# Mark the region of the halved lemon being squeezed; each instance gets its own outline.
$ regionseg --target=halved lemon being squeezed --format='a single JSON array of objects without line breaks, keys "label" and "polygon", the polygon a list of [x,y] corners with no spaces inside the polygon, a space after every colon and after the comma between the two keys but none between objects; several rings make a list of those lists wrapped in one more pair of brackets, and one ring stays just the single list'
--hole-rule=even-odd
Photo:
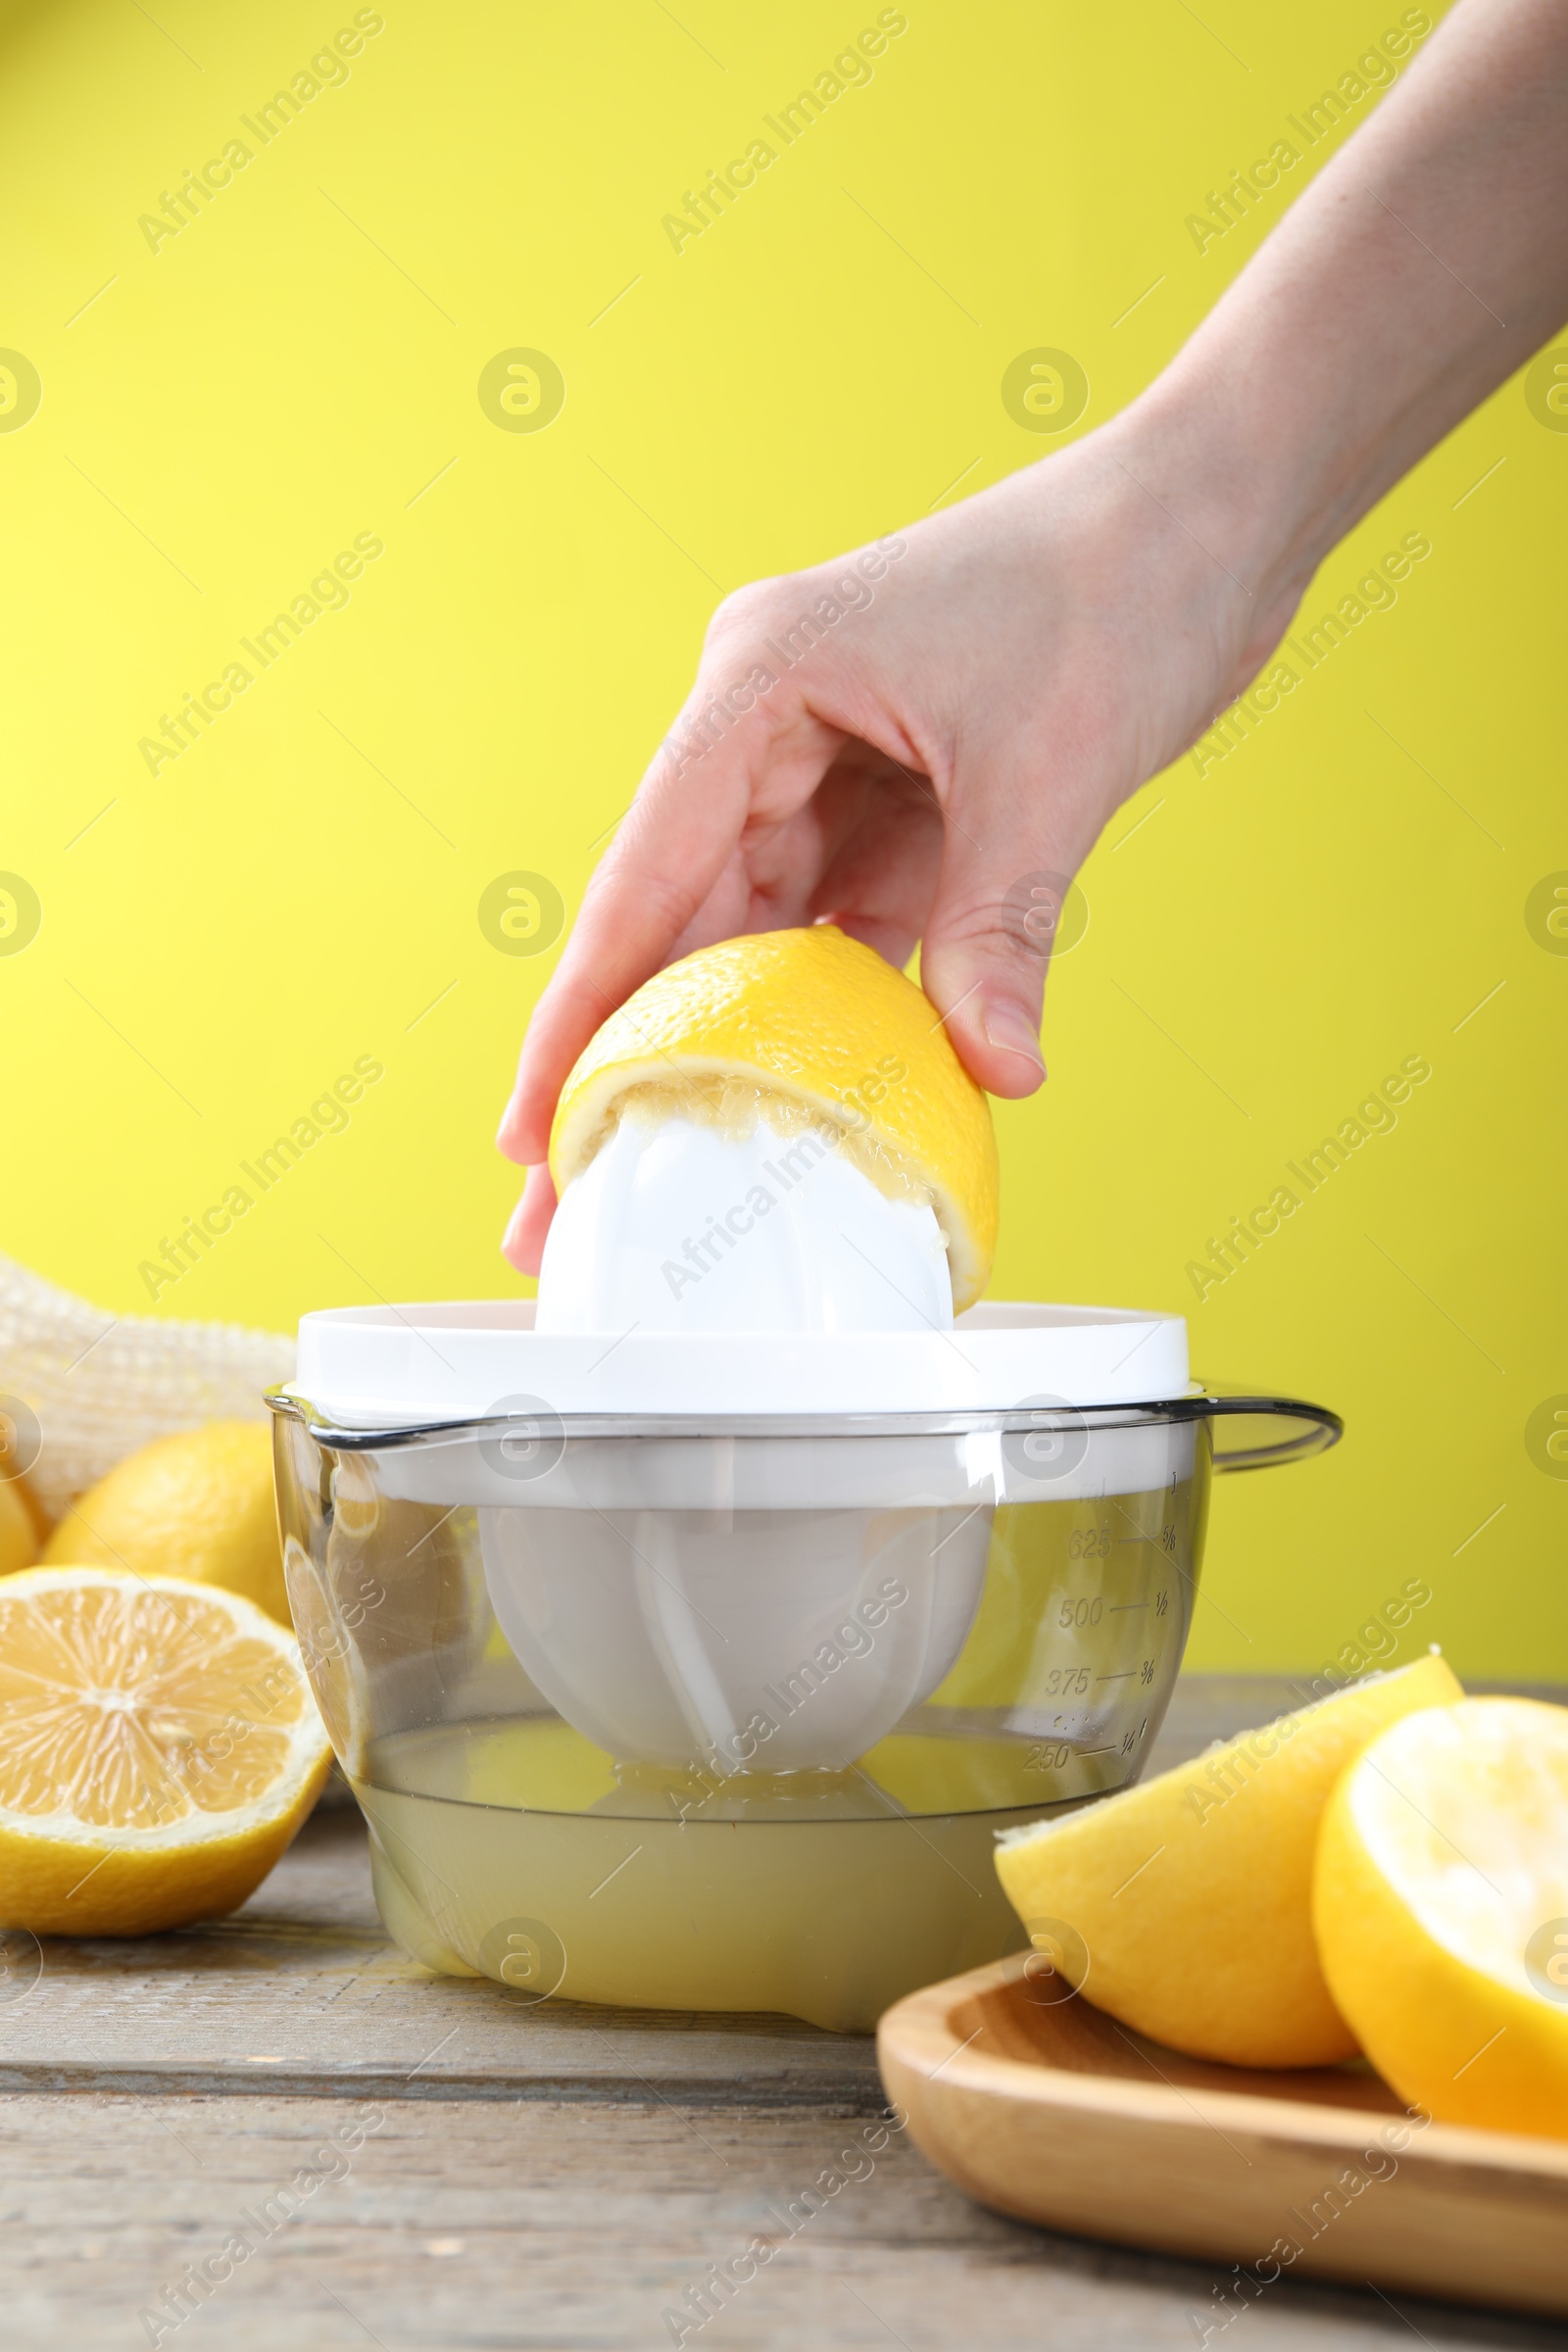
[{"label": "halved lemon being squeezed", "polygon": [[20,1570],[0,1590],[0,1926],[72,1936],[147,1934],[231,1911],[248,1897],[289,1843],[320,1788],[331,1756],[294,1642],[274,1620],[235,1593],[171,1577],[141,1577],[94,1567],[65,1565]]},{"label": "halved lemon being squeezed", "polygon": [[829,923],[735,938],[698,951],[650,978],[597,1032],[564,1081],[551,1137],[549,1166],[562,1196],[629,1114],[651,1125],[670,1116],[735,1134],[762,1115],[775,1133],[811,1128],[833,1136],[844,1157],[890,1199],[929,1205],[945,1242],[955,1313],[978,1299],[989,1278],[998,1227],[998,1153],[988,1100],[963,1066],[929,998],[874,951]]}]

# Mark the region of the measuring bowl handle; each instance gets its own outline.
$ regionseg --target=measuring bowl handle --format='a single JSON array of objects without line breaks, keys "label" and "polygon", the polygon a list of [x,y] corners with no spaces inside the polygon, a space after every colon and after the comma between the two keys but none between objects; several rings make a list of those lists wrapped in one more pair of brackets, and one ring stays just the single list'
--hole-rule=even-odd
[{"label": "measuring bowl handle", "polygon": [[[1333,1447],[1345,1434],[1343,1418],[1328,1408],[1298,1399],[1257,1396],[1231,1396],[1210,1394],[1203,1399],[1203,1417],[1210,1422],[1214,1471],[1224,1473],[1304,1459]],[[1266,1438],[1253,1432],[1255,1442],[1248,1442],[1245,1430],[1236,1431],[1237,1444],[1221,1446],[1217,1425],[1226,1419],[1273,1419],[1295,1427]]]}]

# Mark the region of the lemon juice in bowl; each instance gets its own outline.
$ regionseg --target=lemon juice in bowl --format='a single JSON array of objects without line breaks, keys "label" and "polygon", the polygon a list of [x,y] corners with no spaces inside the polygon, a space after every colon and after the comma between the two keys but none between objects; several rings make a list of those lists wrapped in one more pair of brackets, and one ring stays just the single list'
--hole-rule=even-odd
[{"label": "lemon juice in bowl", "polygon": [[[295,1383],[273,1396],[280,1505],[294,1620],[329,1731],[371,1825],[377,1897],[391,1932],[430,1966],[490,1976],[519,1993],[663,2007],[785,2010],[839,2029],[864,2029],[903,1990],[1011,1949],[1019,1935],[991,1864],[997,1834],[1136,1779],[1167,1703],[1193,1612],[1216,1420],[1238,1406],[1192,1391],[1181,1319],[1117,1310],[980,1303],[996,1229],[996,1160],[988,1111],[917,989],[827,926],[709,949],[659,976],[599,1033],[564,1087],[551,1152],[561,1200],[538,1303],[416,1305],[307,1316]],[[1333,1416],[1250,1399],[1293,1424],[1233,1450],[1256,1462],[1331,1441]]]}]

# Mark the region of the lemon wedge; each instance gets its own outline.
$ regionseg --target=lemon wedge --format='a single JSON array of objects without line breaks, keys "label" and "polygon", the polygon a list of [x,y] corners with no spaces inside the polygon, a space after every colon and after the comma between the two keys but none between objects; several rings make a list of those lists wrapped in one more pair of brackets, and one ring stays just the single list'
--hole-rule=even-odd
[{"label": "lemon wedge", "polygon": [[0,1584],[0,1922],[39,1934],[126,1935],[154,1932],[231,1910],[247,1898],[288,1844],[319,1790],[330,1753],[292,1638],[252,1602],[215,1587],[75,1565],[23,1569]]},{"label": "lemon wedge", "polygon": [[127,1456],[74,1503],[53,1531],[42,1554],[44,1563],[94,1564],[149,1576],[171,1575],[218,1586],[253,1601],[285,1627],[290,1623],[273,1496],[270,1430],[264,1424],[229,1419],[160,1438]]},{"label": "lemon wedge", "polygon": [[739,937],[699,951],[652,977],[594,1036],[565,1080],[553,1127],[549,1158],[558,1194],[582,1172],[625,1113],[673,1115],[740,1132],[762,1110],[773,1127],[829,1120],[842,1135],[844,1152],[887,1196],[930,1204],[947,1246],[955,1312],[974,1303],[989,1277],[998,1225],[998,1156],[988,1099],[966,1073],[926,995],[873,951],[829,925]]},{"label": "lemon wedge", "polygon": [[1441,2120],[1568,2138],[1568,1709],[1517,1698],[1477,1698],[1407,1718],[1383,1733],[1343,1775],[1327,1810],[1318,1850],[1313,1901],[1315,1932],[1328,1985],[1369,2058],[1403,2099]]},{"label": "lemon wedge", "polygon": [[1006,1834],[995,1856],[1002,1885],[1036,1944],[1092,2002],[1138,2031],[1188,2054],[1254,2068],[1325,2065],[1353,2054],[1356,2038],[1333,1999],[1314,1949],[1310,1912],[1314,1849],[1322,1814],[1341,1771],[1377,1734],[1400,1717],[1462,1697],[1461,1686],[1436,1653],[1395,1672],[1369,1679],[1085,1809]]}]

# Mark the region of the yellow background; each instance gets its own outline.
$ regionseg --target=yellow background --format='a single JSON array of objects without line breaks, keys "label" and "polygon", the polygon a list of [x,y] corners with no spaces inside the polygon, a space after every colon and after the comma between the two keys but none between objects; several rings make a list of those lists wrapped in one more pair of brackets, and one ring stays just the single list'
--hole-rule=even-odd
[{"label": "yellow background", "polygon": [[[831,554],[1044,454],[1001,405],[1003,369],[1030,346],[1065,348],[1089,373],[1088,430],[1158,370],[1313,167],[1200,256],[1183,222],[1233,166],[1249,164],[1399,12],[1337,0],[1279,19],[1234,1],[1135,11],[908,0],[908,29],[717,224],[676,256],[660,220],[876,16],[851,0],[765,11],[727,0],[576,8],[387,0],[384,32],[196,220],[154,254],[136,223],[353,16],[326,0],[243,11],[205,0],[63,0],[11,12],[0,30],[0,174],[9,252],[0,337],[40,370],[41,410],[0,444],[8,589],[0,856],[42,899],[40,935],[0,966],[6,1119],[1,1248],[116,1311],[148,1310],[137,1265],[364,1054],[386,1077],[154,1310],[285,1327],[315,1304],[514,1292],[496,1243],[517,1180],[490,1144],[520,1032],[550,961],[497,954],[475,917],[481,891],[510,868],[548,874],[569,910],[686,685],[717,588]],[[1560,772],[1564,672],[1547,607],[1548,524],[1568,443],[1534,420],[1517,377],[1405,481],[1324,568],[1309,618],[1411,528],[1431,537],[1430,561],[1236,754],[1201,778],[1183,761],[1117,816],[1083,875],[1091,929],[1050,983],[1045,1095],[1002,1109],[1005,1228],[993,1295],[1119,1301],[1188,1311],[1199,1371],[1323,1398],[1347,1412],[1349,1441],[1328,1461],[1220,1490],[1193,1664],[1314,1669],[1412,1574],[1435,1593],[1406,1636],[1486,1676],[1568,1676],[1563,1537],[1568,1492],[1526,1455],[1530,1410],[1564,1388],[1561,1004],[1568,969],[1526,931],[1529,889],[1568,860]],[[1243,1272],[1197,1302],[1185,1264],[1410,1054],[1434,1076]],[[136,744],[363,530],[386,554],[199,743],[152,777]],[[475,395],[485,362],[514,345],[544,349],[565,373],[564,411],[541,433],[499,431]]]}]

